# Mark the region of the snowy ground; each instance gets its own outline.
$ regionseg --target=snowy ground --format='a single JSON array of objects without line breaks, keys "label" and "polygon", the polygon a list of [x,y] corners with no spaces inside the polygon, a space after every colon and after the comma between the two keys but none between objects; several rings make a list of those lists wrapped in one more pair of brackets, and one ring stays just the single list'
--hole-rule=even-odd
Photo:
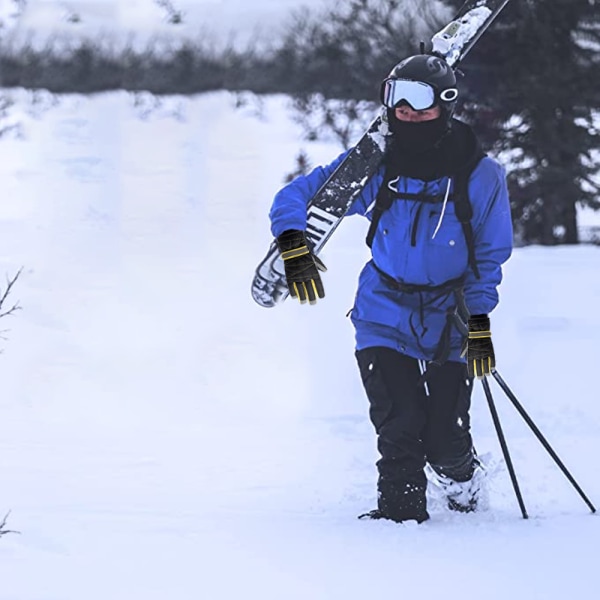
[{"label": "snowy ground", "polygon": [[[0,141],[0,273],[9,275],[25,267],[14,291],[24,310],[0,322],[5,332],[0,367],[4,390],[0,400],[0,513],[12,509],[8,526],[21,532],[0,537],[0,600],[262,599],[363,600],[368,597],[526,599],[596,598],[600,526],[497,388],[493,387],[531,520],[521,520],[481,389],[474,396],[473,425],[479,453],[490,453],[498,468],[490,478],[491,510],[475,515],[453,515],[434,503],[431,520],[420,527],[357,521],[356,515],[375,506],[374,439],[353,357],[353,331],[344,314],[351,305],[358,271],[366,257],[364,221],[348,219],[325,250],[327,299],[313,308],[288,302],[272,311],[256,307],[248,293],[252,271],[269,244],[267,213],[272,197],[302,144],[316,162],[334,157],[339,149],[333,145],[304,143],[285,113],[283,97],[268,98],[261,119],[249,108],[236,112],[227,92],[153,105],[150,97],[118,93],[92,97],[52,98],[15,93],[23,137]],[[500,371],[591,498],[600,505],[598,466],[600,407],[596,374],[600,319],[599,247],[518,249],[506,267],[501,305],[493,315],[494,338]]]}]

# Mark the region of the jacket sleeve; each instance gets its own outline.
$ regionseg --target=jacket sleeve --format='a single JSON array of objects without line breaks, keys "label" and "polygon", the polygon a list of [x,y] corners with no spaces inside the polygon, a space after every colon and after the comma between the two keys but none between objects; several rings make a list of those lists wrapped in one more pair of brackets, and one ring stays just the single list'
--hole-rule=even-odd
[{"label": "jacket sleeve", "polygon": [[468,269],[465,284],[465,298],[470,314],[488,314],[495,308],[499,300],[497,288],[502,280],[502,264],[506,262],[511,255],[513,243],[513,233],[506,179],[504,168],[492,159],[485,157],[473,174],[469,185],[470,195],[474,213],[472,221],[474,232],[475,256],[481,279],[477,279],[471,268]]},{"label": "jacket sleeve", "polygon": [[298,177],[281,189],[274,198],[269,215],[271,223],[271,233],[276,237],[285,231],[290,229],[305,230],[307,218],[307,205],[310,200],[345,157],[350,150],[343,153],[327,166],[318,166],[307,175]]},{"label": "jacket sleeve", "polygon": [[[295,179],[279,191],[275,197],[269,215],[271,222],[271,232],[276,237],[288,229],[306,230],[307,206],[309,201],[344,159],[351,150],[347,150],[327,166],[315,168],[312,172],[305,176],[301,176]],[[380,169],[366,184],[364,188],[354,201],[345,216],[357,215],[366,216],[370,221],[372,205],[383,180],[383,169]]]}]

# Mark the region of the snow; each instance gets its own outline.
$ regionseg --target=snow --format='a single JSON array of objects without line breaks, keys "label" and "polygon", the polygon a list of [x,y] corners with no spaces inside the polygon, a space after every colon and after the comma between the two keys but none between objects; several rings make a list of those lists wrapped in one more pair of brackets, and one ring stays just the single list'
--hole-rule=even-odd
[{"label": "snow", "polygon": [[[155,99],[123,93],[58,98],[16,90],[10,118],[21,123],[21,135],[1,140],[0,273],[10,275],[24,266],[12,296],[24,309],[0,322],[3,333],[0,456],[0,514],[12,510],[7,526],[22,533],[0,537],[0,600],[262,599],[361,600],[367,597],[527,599],[595,598],[599,524],[492,381],[492,387],[531,520],[522,521],[480,385],[473,398],[473,429],[479,453],[491,455],[490,510],[474,515],[451,514],[433,502],[430,521],[420,526],[358,521],[355,517],[375,504],[375,441],[353,355],[353,331],[345,314],[352,303],[358,272],[366,257],[366,223],[358,217],[345,221],[324,250],[326,299],[312,308],[288,301],[273,310],[255,306],[249,292],[252,272],[270,244],[267,214],[272,199],[302,146],[316,165],[338,155],[336,145],[304,142],[286,111],[287,99],[278,95],[234,111],[235,97],[225,92],[196,97]],[[599,247],[518,248],[506,266],[500,306],[491,316],[499,370],[593,502],[600,503],[597,461],[600,417],[595,368],[600,327]]]}]

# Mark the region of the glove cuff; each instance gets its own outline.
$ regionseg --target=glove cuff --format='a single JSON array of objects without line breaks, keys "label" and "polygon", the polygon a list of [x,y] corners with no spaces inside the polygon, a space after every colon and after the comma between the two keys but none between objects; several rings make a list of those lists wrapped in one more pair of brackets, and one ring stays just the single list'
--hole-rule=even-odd
[{"label": "glove cuff", "polygon": [[298,230],[286,230],[276,238],[276,242],[281,253],[304,247],[307,247],[306,237],[304,231]]},{"label": "glove cuff", "polygon": [[469,339],[476,339],[491,338],[490,320],[487,314],[481,314],[479,315],[473,315],[468,319],[469,335]]}]

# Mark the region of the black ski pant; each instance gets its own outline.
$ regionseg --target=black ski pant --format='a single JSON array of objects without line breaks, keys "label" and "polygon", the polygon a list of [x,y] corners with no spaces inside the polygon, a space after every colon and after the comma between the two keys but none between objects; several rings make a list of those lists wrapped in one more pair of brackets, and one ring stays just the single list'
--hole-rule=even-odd
[{"label": "black ski pant", "polygon": [[440,366],[429,366],[426,385],[419,382],[422,374],[418,360],[386,347],[370,347],[356,352],[360,373],[370,405],[370,417],[377,434],[377,445],[381,458],[377,463],[378,473],[378,508],[397,520],[427,518],[425,497],[426,479],[423,469],[426,461],[439,472],[459,481],[469,480],[473,475],[474,461],[469,415],[472,381],[468,377],[466,364],[450,361]]}]

